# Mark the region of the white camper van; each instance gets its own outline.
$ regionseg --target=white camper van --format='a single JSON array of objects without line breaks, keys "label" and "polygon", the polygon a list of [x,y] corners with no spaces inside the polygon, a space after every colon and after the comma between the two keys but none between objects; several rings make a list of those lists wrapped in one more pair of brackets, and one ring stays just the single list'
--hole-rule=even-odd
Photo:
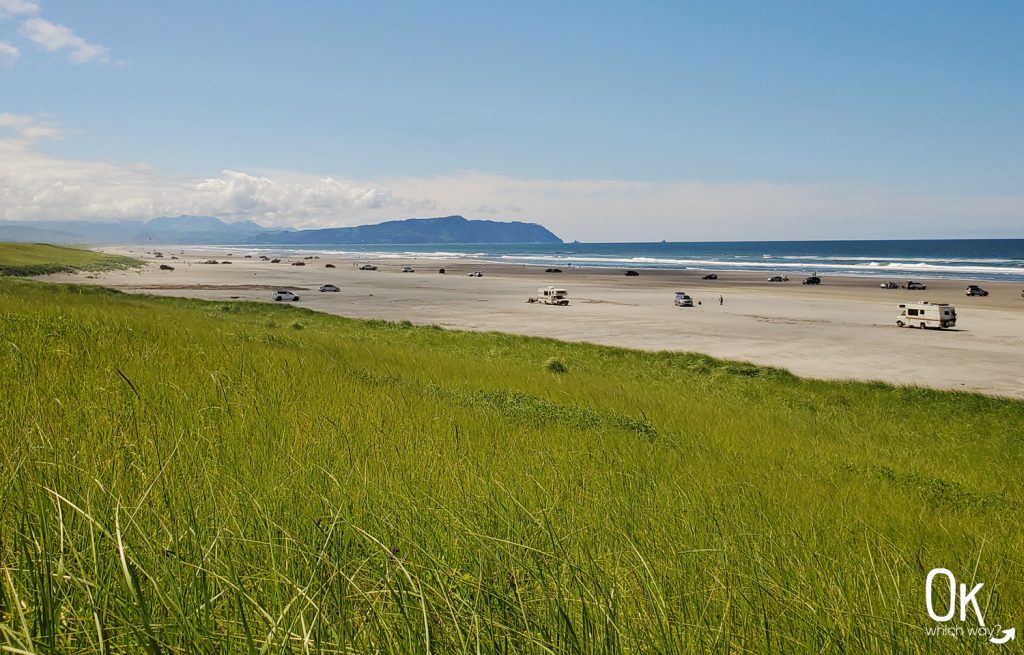
[{"label": "white camper van", "polygon": [[932,303],[924,301],[899,305],[900,312],[895,323],[900,327],[909,326],[923,329],[927,327],[946,328],[955,326],[957,316],[955,307],[945,303]]},{"label": "white camper van", "polygon": [[566,289],[549,286],[537,289],[537,296],[529,299],[529,302],[534,302],[552,305],[567,306],[569,303],[568,294]]}]

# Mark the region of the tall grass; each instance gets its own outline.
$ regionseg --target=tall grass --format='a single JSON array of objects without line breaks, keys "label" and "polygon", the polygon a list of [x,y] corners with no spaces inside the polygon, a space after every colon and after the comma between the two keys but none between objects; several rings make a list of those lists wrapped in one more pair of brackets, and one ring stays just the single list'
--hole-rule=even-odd
[{"label": "tall grass", "polygon": [[[882,385],[806,381],[777,370],[677,353],[648,353],[495,334],[458,333],[377,321],[352,321],[287,307],[130,296],[99,290],[0,279],[0,643],[8,652],[71,653],[371,652],[376,653],[987,652],[994,647],[979,638],[927,637],[923,585],[927,570],[940,565],[984,584],[982,603],[989,623],[1019,621],[1024,599],[1021,571],[1024,404],[1008,400]],[[552,358],[566,365],[558,376],[545,368]]]},{"label": "tall grass", "polygon": [[114,270],[140,266],[144,263],[132,258],[75,248],[45,244],[0,243],[0,276],[29,276],[68,272]]}]

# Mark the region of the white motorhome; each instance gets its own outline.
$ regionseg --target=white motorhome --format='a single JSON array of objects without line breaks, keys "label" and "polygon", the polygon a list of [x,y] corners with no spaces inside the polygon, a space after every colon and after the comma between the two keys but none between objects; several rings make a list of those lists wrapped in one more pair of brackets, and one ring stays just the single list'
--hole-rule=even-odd
[{"label": "white motorhome", "polygon": [[895,323],[900,327],[909,326],[923,329],[927,327],[946,328],[955,326],[957,316],[955,307],[945,303],[932,303],[923,300],[922,302],[908,303],[899,305],[900,312]]},{"label": "white motorhome", "polygon": [[546,287],[538,288],[536,297],[530,299],[530,302],[536,302],[544,304],[564,306],[569,304],[568,294],[566,289],[550,286]]}]

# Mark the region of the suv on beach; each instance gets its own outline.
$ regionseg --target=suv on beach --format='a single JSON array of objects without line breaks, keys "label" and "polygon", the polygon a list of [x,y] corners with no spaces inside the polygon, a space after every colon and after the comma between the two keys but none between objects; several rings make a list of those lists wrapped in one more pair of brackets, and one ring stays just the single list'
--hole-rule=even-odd
[{"label": "suv on beach", "polygon": [[912,281],[908,281],[907,283],[903,285],[903,288],[909,290],[926,290],[927,286],[922,283]]},{"label": "suv on beach", "polygon": [[411,273],[416,272],[414,268],[410,266],[404,266],[401,272],[404,273]]},{"label": "suv on beach", "polygon": [[804,285],[821,285],[821,278],[817,276],[812,276],[805,279],[802,283]]},{"label": "suv on beach", "polygon": [[339,292],[340,290],[338,287],[332,284],[323,284],[319,289],[320,292]]},{"label": "suv on beach", "polygon": [[470,277],[483,277],[483,272],[481,271],[474,271],[470,273],[467,275]]},{"label": "suv on beach", "polygon": [[976,285],[969,285],[966,290],[965,295],[970,296],[978,296],[983,297],[989,295],[988,291],[983,289]]},{"label": "suv on beach", "polygon": [[772,282],[788,282],[789,280],[788,276],[772,276],[767,279],[767,281]]},{"label": "suv on beach", "polygon": [[711,273],[702,276],[701,280],[717,280],[718,278],[717,274]]},{"label": "suv on beach", "polygon": [[899,285],[894,282],[889,281],[879,284],[880,288],[885,289],[898,289]]},{"label": "suv on beach", "polygon": [[684,291],[675,291],[674,305],[678,307],[692,307],[694,306],[692,298]]},{"label": "suv on beach", "polygon": [[299,296],[290,291],[286,290],[277,290],[274,295],[274,301],[290,301],[294,302],[299,300]]},{"label": "suv on beach", "polygon": [[359,265],[359,270],[369,271],[373,271],[377,270],[377,266],[372,264],[364,264],[360,266]]}]

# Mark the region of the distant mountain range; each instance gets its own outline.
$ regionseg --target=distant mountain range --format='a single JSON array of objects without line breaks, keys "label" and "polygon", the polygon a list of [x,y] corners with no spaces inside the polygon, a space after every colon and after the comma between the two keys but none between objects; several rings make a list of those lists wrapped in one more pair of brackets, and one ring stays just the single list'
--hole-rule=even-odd
[{"label": "distant mountain range", "polygon": [[250,221],[228,223],[209,216],[161,217],[146,221],[20,221],[0,222],[0,241],[67,243],[97,243],[120,244],[148,243],[194,245],[333,245],[360,244],[508,244],[562,243],[561,239],[542,226],[534,223],[470,220],[460,216],[404,219],[354,227],[296,230],[265,228]]}]

